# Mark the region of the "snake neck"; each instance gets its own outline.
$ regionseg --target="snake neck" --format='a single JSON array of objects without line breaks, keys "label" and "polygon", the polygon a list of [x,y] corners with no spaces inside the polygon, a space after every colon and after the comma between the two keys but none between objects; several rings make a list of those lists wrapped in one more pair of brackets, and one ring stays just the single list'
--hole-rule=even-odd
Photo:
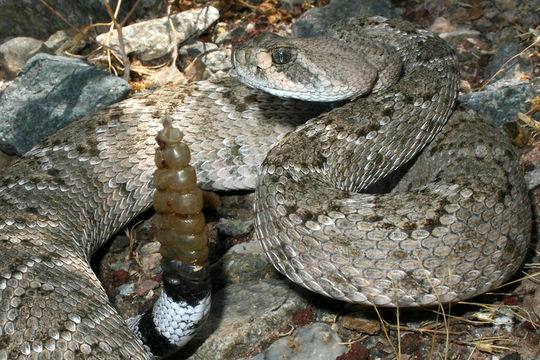
[{"label": "snake neck", "polygon": [[[278,167],[287,166],[296,179],[302,179],[308,173],[317,174],[317,180],[344,191],[360,191],[381,179],[385,175],[396,169],[422,149],[446,123],[455,104],[459,83],[457,59],[453,50],[440,38],[427,32],[416,29],[407,23],[377,18],[353,19],[335,26],[330,33],[332,38],[347,44],[352,48],[359,47],[360,54],[371,63],[379,63],[377,75],[370,87],[377,92],[367,97],[361,97],[312,120],[286,136],[279,146],[275,147],[267,158],[265,163]],[[253,47],[246,43],[234,56],[239,59],[243,54],[253,60],[258,49],[258,39],[253,39]],[[237,65],[238,69],[250,69],[248,58],[243,58],[245,65]],[[395,59],[388,65],[385,54],[395,54]],[[265,37],[260,41],[268,48]],[[273,86],[272,80],[264,86]],[[264,71],[251,69],[259,74]],[[260,80],[264,75],[257,75]],[[304,149],[300,152],[293,149]]]}]

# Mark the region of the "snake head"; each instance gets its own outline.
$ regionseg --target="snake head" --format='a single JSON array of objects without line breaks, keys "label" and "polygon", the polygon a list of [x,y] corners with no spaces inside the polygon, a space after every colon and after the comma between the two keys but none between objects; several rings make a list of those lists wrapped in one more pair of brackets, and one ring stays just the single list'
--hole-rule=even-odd
[{"label": "snake head", "polygon": [[294,98],[299,100],[324,102],[337,101],[359,96],[368,93],[372,88],[377,79],[377,70],[369,62],[362,60],[362,56],[350,49],[338,40],[325,37],[301,38],[287,38],[271,33],[265,33],[257,37],[239,44],[234,48],[232,58],[233,66],[240,81],[252,87],[260,89],[276,96]]}]

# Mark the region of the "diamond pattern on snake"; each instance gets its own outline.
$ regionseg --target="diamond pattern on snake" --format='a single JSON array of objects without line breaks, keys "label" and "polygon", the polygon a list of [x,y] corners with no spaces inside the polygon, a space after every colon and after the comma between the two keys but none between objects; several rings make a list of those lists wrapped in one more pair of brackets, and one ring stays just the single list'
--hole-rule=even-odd
[{"label": "diamond pattern on snake", "polygon": [[[453,50],[441,39],[406,22],[378,18],[350,19],[335,25],[324,38],[290,39],[267,34],[238,46],[232,55],[237,77],[170,87],[129,99],[68,126],[26,154],[3,174],[0,184],[0,329],[1,341],[0,358],[72,358],[81,353],[88,359],[145,359],[151,356],[136,335],[110,304],[103,289],[89,265],[89,256],[115,232],[151,204],[153,194],[154,142],[165,113],[184,134],[184,142],[189,145],[199,186],[213,190],[255,189],[256,234],[271,262],[289,279],[317,293],[350,302],[388,306],[423,306],[469,298],[495,288],[518,269],[529,243],[531,217],[528,197],[520,166],[506,136],[470,110],[455,106],[459,83],[458,64]],[[391,191],[380,191],[376,184],[382,180],[392,183]],[[340,102],[340,107],[320,105],[326,102]]]}]

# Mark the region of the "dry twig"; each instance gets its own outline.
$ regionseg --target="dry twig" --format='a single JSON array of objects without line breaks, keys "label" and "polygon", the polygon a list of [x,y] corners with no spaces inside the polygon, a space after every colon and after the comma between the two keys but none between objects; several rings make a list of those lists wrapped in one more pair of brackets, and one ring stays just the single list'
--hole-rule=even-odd
[{"label": "dry twig", "polygon": [[119,49],[118,49],[122,58],[122,62],[124,66],[124,72],[123,76],[124,80],[129,81],[130,66],[130,62],[128,57],[125,51],[125,47],[124,42],[122,31],[123,26],[123,22],[119,23],[117,20],[118,13],[121,5],[121,0],[118,1],[115,11],[113,12],[108,0],[103,0],[103,2],[118,34]]}]

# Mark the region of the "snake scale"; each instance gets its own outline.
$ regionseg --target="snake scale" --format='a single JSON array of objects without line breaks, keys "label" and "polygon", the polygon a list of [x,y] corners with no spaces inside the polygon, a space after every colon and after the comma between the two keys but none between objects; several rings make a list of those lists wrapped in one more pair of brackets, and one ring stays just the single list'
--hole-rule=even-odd
[{"label": "snake scale", "polygon": [[[469,298],[497,286],[518,269],[529,242],[530,207],[519,163],[505,135],[462,107],[453,111],[459,83],[458,65],[453,51],[443,40],[404,21],[379,18],[351,19],[333,27],[327,39],[292,40],[266,35],[237,47],[232,59],[240,80],[280,96],[289,96],[322,101],[343,100],[341,106],[312,105],[301,100],[281,99],[248,87],[231,78],[163,88],[152,93],[131,98],[74,123],[47,139],[4,172],[0,185],[0,359],[48,358],[145,359],[149,355],[109,302],[103,289],[89,265],[90,255],[116,231],[151,204],[154,140],[166,113],[184,133],[184,140],[190,147],[200,187],[219,190],[256,188],[255,215],[257,237],[272,263],[291,280],[319,293],[352,302],[390,306],[418,306]],[[394,186],[389,193],[373,185],[386,176]],[[399,180],[393,175],[398,168],[408,169]],[[327,94],[326,88],[338,89],[338,95]]]}]

